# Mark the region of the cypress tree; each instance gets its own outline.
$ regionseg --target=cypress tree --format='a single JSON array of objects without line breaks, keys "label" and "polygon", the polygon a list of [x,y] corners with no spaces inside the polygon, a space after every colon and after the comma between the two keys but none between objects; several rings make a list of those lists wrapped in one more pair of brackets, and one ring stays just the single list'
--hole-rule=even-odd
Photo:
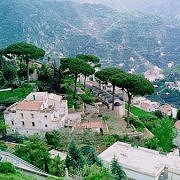
[{"label": "cypress tree", "polygon": [[111,171],[114,176],[115,176],[115,180],[126,180],[127,178],[127,177],[124,171],[123,171],[116,158],[114,157],[111,163]]}]

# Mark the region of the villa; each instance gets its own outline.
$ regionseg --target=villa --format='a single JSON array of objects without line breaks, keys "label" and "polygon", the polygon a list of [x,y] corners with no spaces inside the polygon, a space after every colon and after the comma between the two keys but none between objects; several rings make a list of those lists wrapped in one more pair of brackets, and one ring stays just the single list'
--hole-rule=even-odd
[{"label": "villa", "polygon": [[56,130],[67,127],[71,127],[71,128],[81,121],[81,114],[79,113],[68,113],[68,110],[67,101],[62,99],[62,96],[57,95],[52,93],[42,92],[34,92],[30,94],[22,101],[16,103],[7,108],[4,112],[4,116],[5,122],[8,127],[7,132],[8,134],[17,132],[22,135],[29,136],[27,135],[39,134],[43,134],[48,131]]}]

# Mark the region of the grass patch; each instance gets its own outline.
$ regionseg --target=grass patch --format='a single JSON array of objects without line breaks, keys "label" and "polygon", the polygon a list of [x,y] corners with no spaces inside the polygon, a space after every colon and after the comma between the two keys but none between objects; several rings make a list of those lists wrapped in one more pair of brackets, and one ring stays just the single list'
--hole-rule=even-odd
[{"label": "grass patch", "polygon": [[143,119],[143,120],[147,119],[156,118],[156,117],[153,113],[145,111],[142,109],[135,106],[132,106],[131,104],[130,112],[139,118],[139,119]]},{"label": "grass patch", "polygon": [[30,176],[26,176],[25,174],[18,172],[14,173],[8,173],[6,174],[0,173],[0,179],[3,180],[37,180],[37,178]]},{"label": "grass patch", "polygon": [[16,102],[23,100],[27,95],[31,93],[33,89],[31,85],[24,85],[14,90],[13,92],[9,91],[4,92],[0,92],[0,104],[7,106],[8,106]]}]

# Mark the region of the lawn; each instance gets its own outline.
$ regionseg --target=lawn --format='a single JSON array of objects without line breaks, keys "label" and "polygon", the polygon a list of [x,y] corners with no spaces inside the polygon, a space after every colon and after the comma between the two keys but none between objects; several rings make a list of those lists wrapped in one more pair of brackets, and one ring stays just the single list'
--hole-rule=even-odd
[{"label": "lawn", "polygon": [[23,86],[18,88],[13,91],[14,92],[8,91],[4,92],[0,92],[0,105],[3,105],[8,106],[16,102],[23,100],[27,95],[31,93],[33,89],[32,88],[30,85],[25,85]]},{"label": "lawn", "polygon": [[0,173],[0,179],[3,180],[38,180],[34,177],[30,176],[26,176],[25,174],[18,172],[14,173],[8,173],[6,174]]},{"label": "lawn", "polygon": [[144,119],[142,120],[153,118],[157,118],[150,112],[144,111],[144,110],[135,106],[131,105],[131,106],[130,110],[133,115],[134,113],[134,115],[139,117],[139,119]]}]

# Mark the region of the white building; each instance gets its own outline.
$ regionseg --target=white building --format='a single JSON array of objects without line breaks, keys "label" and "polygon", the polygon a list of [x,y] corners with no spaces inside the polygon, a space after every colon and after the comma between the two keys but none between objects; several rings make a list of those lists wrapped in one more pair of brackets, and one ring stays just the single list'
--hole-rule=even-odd
[{"label": "white building", "polygon": [[168,180],[179,180],[180,178],[180,161],[179,152],[177,151],[174,153],[170,153],[167,155],[163,155],[156,151],[145,148],[139,147],[133,147],[129,144],[120,142],[117,142],[111,146],[99,155],[99,158],[101,158],[107,166],[110,166],[111,161],[115,156],[119,162],[126,174],[127,174],[128,178],[136,180],[158,180],[160,176],[168,177]]},{"label": "white building", "polygon": [[144,73],[145,78],[146,78],[150,81],[152,82],[159,79],[160,80],[164,79],[165,77],[163,73],[163,70],[159,68],[156,66],[152,68]]},{"label": "white building", "polygon": [[62,128],[66,126],[66,127],[73,126],[75,123],[80,121],[81,117],[81,115],[76,113],[72,116],[72,114],[68,114],[68,109],[67,102],[66,100],[62,100],[62,96],[57,95],[55,94],[44,92],[35,92],[30,94],[22,101],[16,103],[7,108],[4,112],[4,116],[5,122],[9,128],[7,129],[8,133],[13,133],[17,132],[23,135],[32,135],[36,133],[37,134],[43,134],[47,131],[49,131]]}]

